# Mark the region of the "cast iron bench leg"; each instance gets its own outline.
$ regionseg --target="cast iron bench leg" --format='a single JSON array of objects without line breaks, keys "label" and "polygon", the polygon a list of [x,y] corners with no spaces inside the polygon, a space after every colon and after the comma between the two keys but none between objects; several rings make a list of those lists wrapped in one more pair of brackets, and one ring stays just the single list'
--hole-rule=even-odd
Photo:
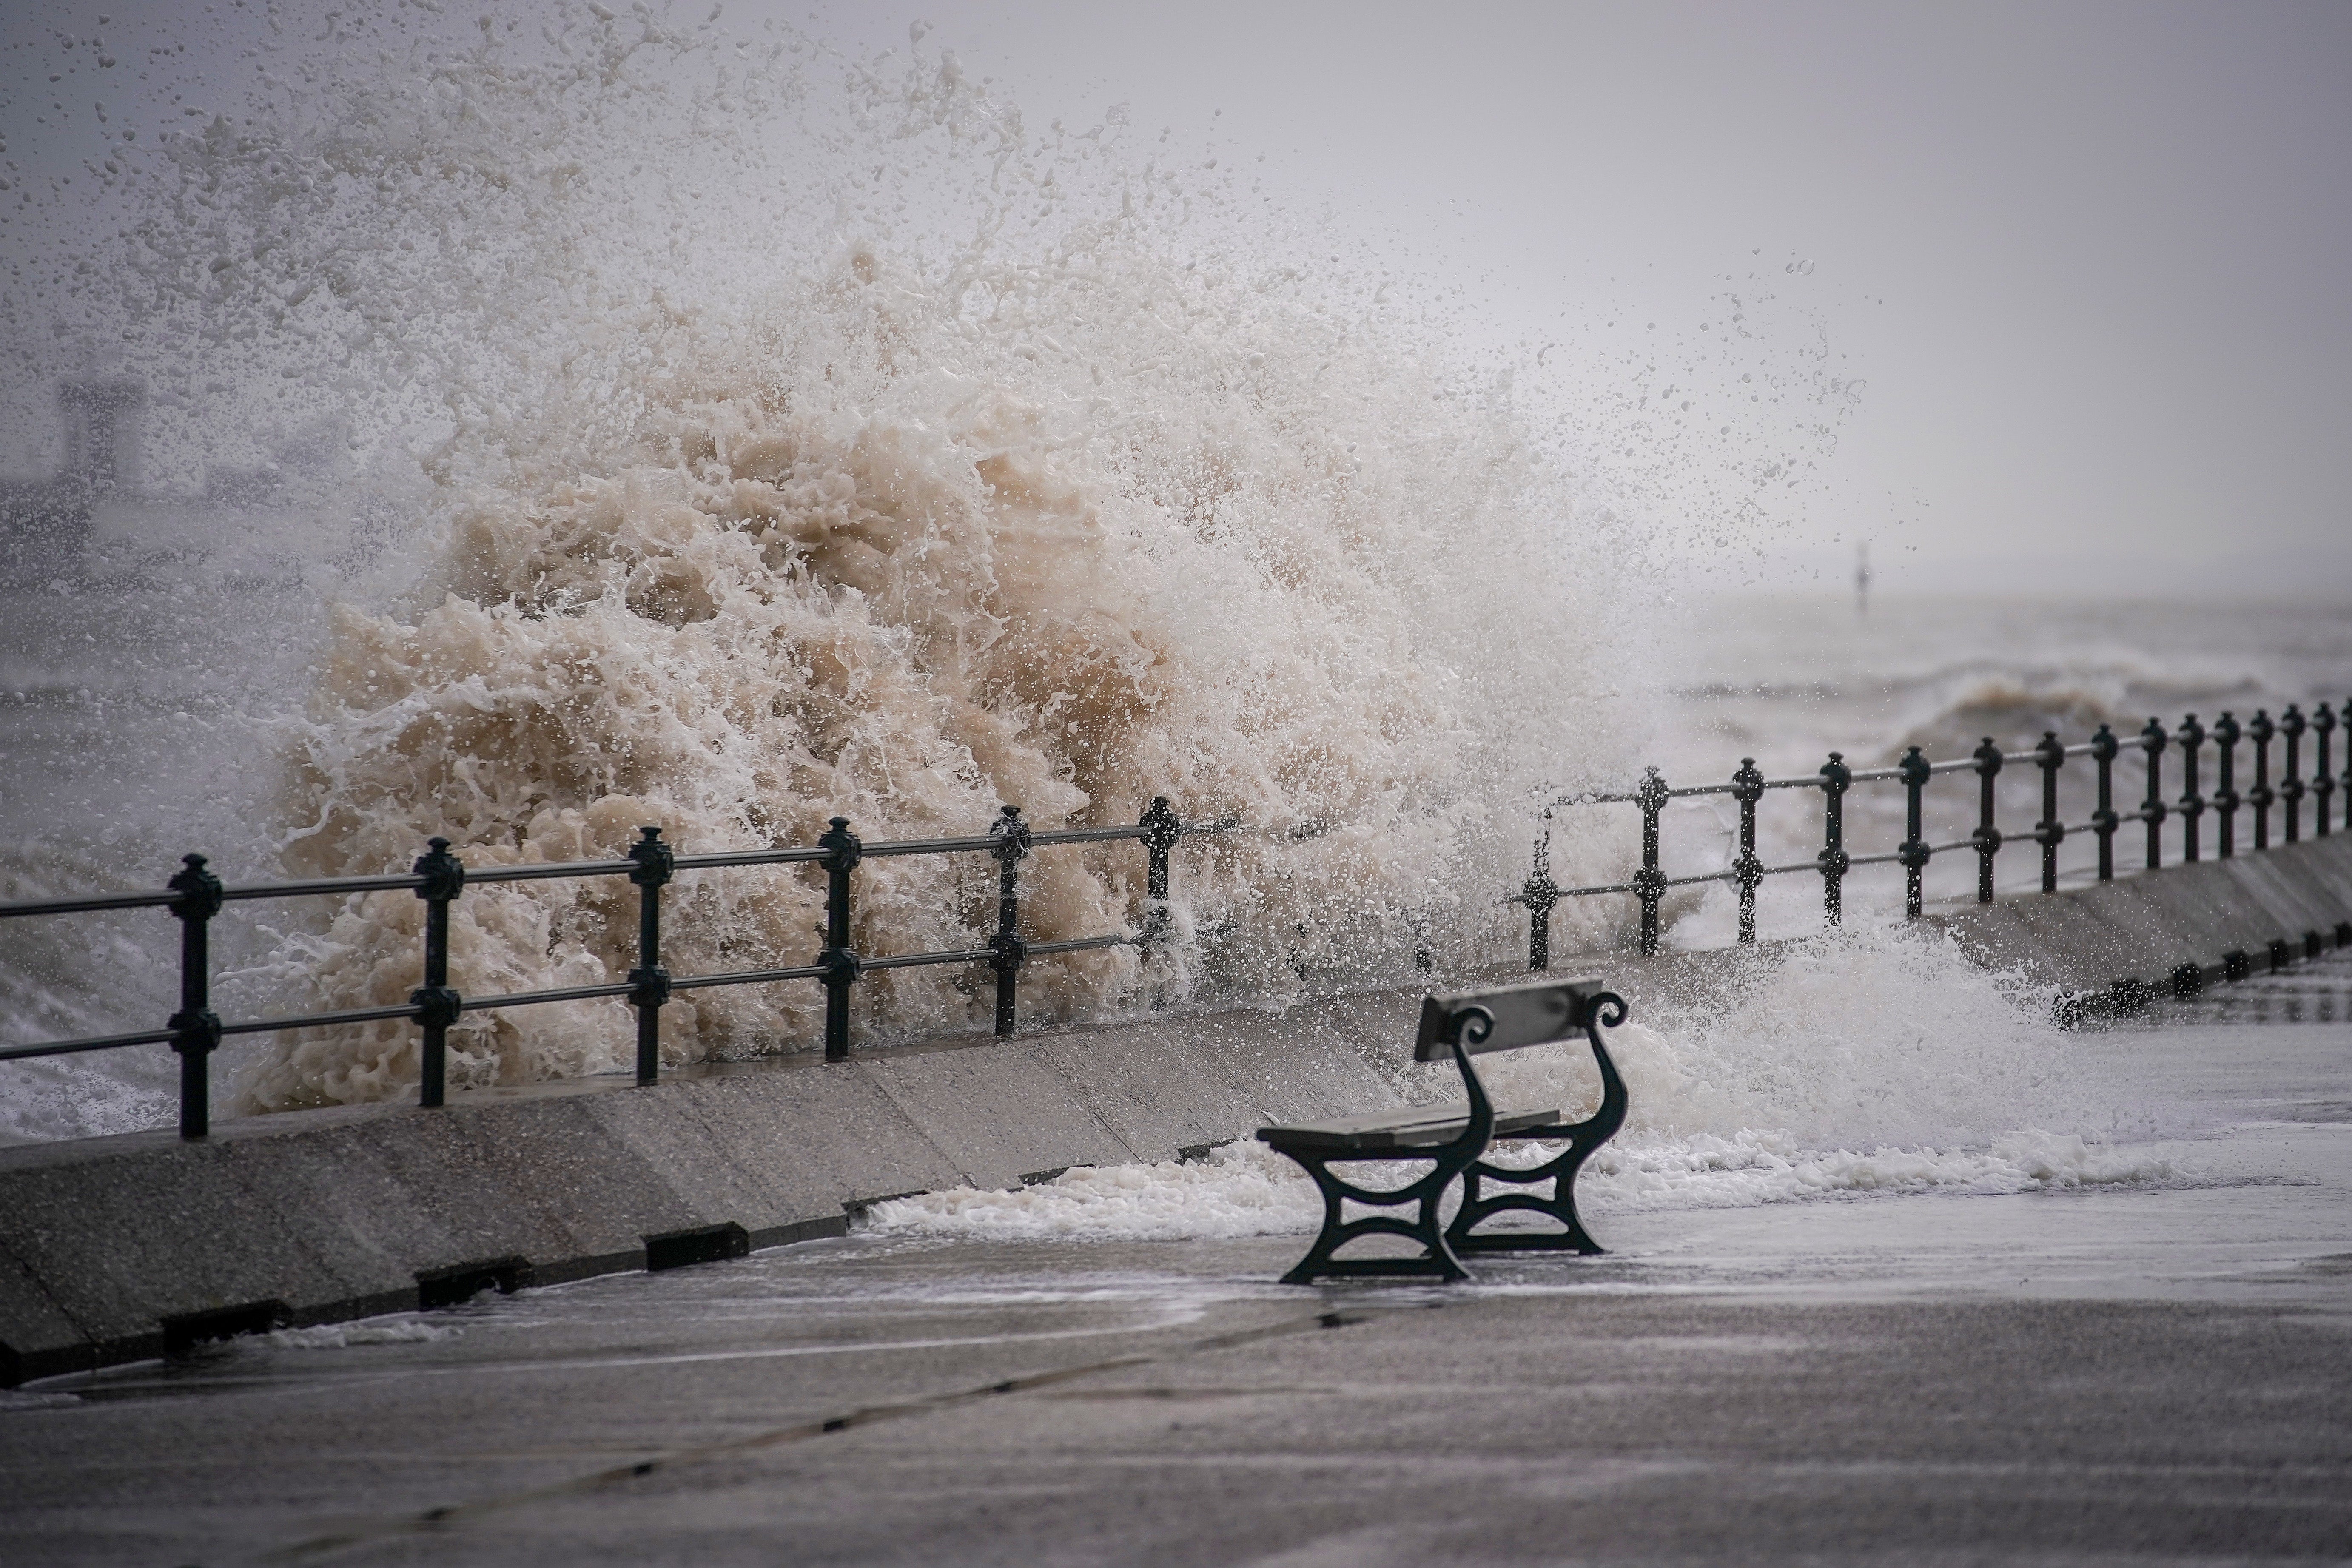
[{"label": "cast iron bench leg", "polygon": [[[1308,1284],[1318,1276],[1392,1275],[1428,1275],[1450,1281],[1469,1279],[1439,1224],[1439,1205],[1445,1188],[1476,1153],[1469,1151],[1467,1158],[1452,1158],[1453,1145],[1419,1156],[1435,1160],[1434,1169],[1404,1187],[1388,1192],[1370,1191],[1353,1184],[1328,1170],[1332,1159],[1361,1158],[1358,1155],[1284,1151],[1306,1168],[1323,1195],[1325,1211],[1322,1227],[1308,1253],[1283,1279],[1282,1283]],[[1413,1258],[1335,1259],[1332,1254],[1349,1242],[1371,1235],[1393,1235],[1422,1243],[1425,1255]],[[1388,1215],[1371,1215],[1349,1222],[1343,1219],[1343,1201],[1379,1206],[1417,1205],[1417,1216],[1412,1221]]]},{"label": "cast iron bench leg", "polygon": [[[1628,1110],[1627,1089],[1598,1034],[1602,1021],[1613,1026],[1624,1017],[1623,1004],[1612,994],[1605,999],[1616,1006],[1614,1016],[1588,1018],[1585,1027],[1603,1083],[1602,1102],[1593,1118],[1552,1131],[1567,1135],[1569,1148],[1539,1167],[1515,1171],[1497,1168],[1480,1158],[1465,1171],[1463,1200],[1445,1235],[1456,1254],[1511,1251],[1569,1251],[1595,1256],[1605,1250],[1586,1233],[1576,1212],[1573,1188],[1579,1171],[1589,1156],[1620,1130]],[[1508,1232],[1473,1236],[1473,1228],[1497,1214],[1516,1210],[1544,1215],[1564,1225],[1563,1232]],[[1482,1196],[1482,1179],[1526,1188],[1550,1180],[1554,1188],[1549,1198],[1525,1191]]]},{"label": "cast iron bench leg", "polygon": [[[1460,1042],[1451,1045],[1471,1107],[1462,1135],[1444,1144],[1412,1152],[1301,1149],[1273,1145],[1305,1167],[1324,1197],[1324,1219],[1318,1237],[1300,1262],[1283,1277],[1283,1283],[1307,1284],[1319,1277],[1426,1276],[1454,1282],[1470,1278],[1447,1239],[1438,1214],[1446,1188],[1486,1152],[1493,1129],[1493,1110]],[[1433,1168],[1402,1188],[1383,1192],[1362,1188],[1328,1171],[1333,1162],[1430,1160]],[[1421,1243],[1425,1250],[1420,1258],[1334,1258],[1333,1254],[1347,1243],[1372,1235],[1392,1235]],[[1415,1205],[1415,1219],[1378,1213],[1348,1222],[1342,1216],[1346,1200],[1381,1209]]]}]

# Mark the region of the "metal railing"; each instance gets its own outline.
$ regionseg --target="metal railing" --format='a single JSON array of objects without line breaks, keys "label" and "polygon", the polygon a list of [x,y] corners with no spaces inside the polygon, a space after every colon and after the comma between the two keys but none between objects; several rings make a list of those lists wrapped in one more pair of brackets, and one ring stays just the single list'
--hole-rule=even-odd
[{"label": "metal railing", "polygon": [[[2336,823],[2334,795],[2344,793],[2342,826],[2352,832],[2352,699],[2342,705],[2347,767],[2336,773],[2331,744],[2339,716],[2323,702],[2308,716],[2290,703],[2274,721],[2263,709],[2242,727],[2226,711],[2209,731],[2191,714],[2171,733],[2154,717],[2129,741],[2102,723],[2088,742],[2063,745],[2052,731],[2029,750],[2004,752],[1990,736],[1968,757],[1930,763],[1915,745],[1892,767],[1854,770],[1833,750],[1815,775],[1767,779],[1747,757],[1727,784],[1669,787],[1654,766],[1631,792],[1561,795],[1545,805],[1545,820],[1559,807],[1633,803],[1642,813],[1642,867],[1622,882],[1569,888],[1555,885],[1549,869],[1549,826],[1536,839],[1531,875],[1506,902],[1525,906],[1529,917],[1529,968],[1549,968],[1551,911],[1564,899],[1631,892],[1639,903],[1639,951],[1651,956],[1658,947],[1660,901],[1672,888],[1728,881],[1738,887],[1739,943],[1755,943],[1757,891],[1767,877],[1800,872],[1822,876],[1825,924],[1843,922],[1844,878],[1856,868],[1892,863],[1906,868],[1906,918],[1922,917],[1924,872],[1935,856],[1959,850],[1977,855],[1977,900],[1993,900],[1995,858],[2011,844],[2030,842],[2041,847],[2041,890],[2058,890],[2060,847],[2071,833],[2097,836],[2096,879],[2114,879],[2116,836],[2128,821],[2145,824],[2146,864],[2152,870],[2163,865],[2163,825],[2178,816],[2180,859],[2200,859],[2202,817],[2215,813],[2219,858],[2236,855],[2238,812],[2252,811],[2253,849],[2270,847],[2273,807],[2280,812],[2285,844],[2301,837],[2303,801],[2313,799],[2315,837],[2326,837]],[[1660,817],[1670,799],[1729,795],[1739,805],[1736,852],[1726,868],[1670,878],[1660,868]],[[1821,790],[1824,804],[1823,846],[1811,859],[1768,867],[1756,850],[1756,807],[1769,790]],[[1906,837],[1891,851],[1854,856],[1844,843],[1844,797],[1853,787],[1899,781],[1906,791]],[[1979,780],[1978,824],[1966,838],[1930,844],[1923,833],[1923,796],[1933,776],[1971,771]],[[2029,763],[2041,770],[2042,815],[2029,835],[2005,836],[1997,825],[1995,780],[2007,763]],[[2084,756],[2095,763],[2095,808],[2085,823],[2063,822],[2058,805],[2059,773],[2069,759]],[[2115,809],[2113,767],[2126,747],[2143,752],[2144,799],[2136,809]],[[2162,761],[2169,749],[2180,752],[2184,792],[2176,802],[2165,800]],[[2200,751],[2209,742],[2216,748],[2217,781],[2210,796],[2200,792]],[[2237,748],[2251,742],[2254,783],[2242,795],[2237,791]],[[2315,770],[2306,778],[2303,768],[2302,740],[2315,737]],[[2273,739],[2284,742],[2279,783],[2272,784],[2271,749]]]},{"label": "metal railing", "polygon": [[[160,1029],[0,1047],[0,1061],[166,1044],[180,1057],[180,1134],[203,1139],[209,1131],[209,1058],[226,1037],[395,1019],[414,1020],[422,1030],[419,1104],[436,1108],[446,1101],[446,1030],[467,1013],[557,1002],[621,997],[636,1010],[635,1082],[649,1085],[659,1077],[660,1011],[677,991],[810,979],[825,987],[825,1059],[848,1059],[851,991],[865,972],[928,966],[984,964],[994,970],[996,1034],[1015,1030],[1019,973],[1029,959],[1123,945],[1147,949],[1166,936],[1171,853],[1182,837],[1231,831],[1236,822],[1181,823],[1165,798],[1157,796],[1134,826],[1033,832],[1016,806],[1006,805],[984,836],[866,844],[837,816],[814,846],[680,856],[649,826],[621,859],[501,866],[470,871],[438,837],[408,873],[225,886],[200,855],[190,854],[164,889],[0,903],[0,920],[164,907],[181,922],[180,1007]],[[210,921],[231,901],[349,894],[410,889],[425,903],[421,985],[404,1004],[225,1022],[211,1009]],[[640,889],[637,963],[620,982],[475,998],[449,985],[448,910],[467,886],[625,876]],[[819,864],[827,875],[825,944],[812,964],[674,977],[661,963],[661,892],[679,869]],[[983,948],[869,956],[855,952],[851,941],[853,872],[866,858],[987,854],[999,863],[996,929]],[[1139,840],[1148,855],[1140,930],[1071,940],[1030,942],[1019,931],[1019,865],[1041,847]]]}]

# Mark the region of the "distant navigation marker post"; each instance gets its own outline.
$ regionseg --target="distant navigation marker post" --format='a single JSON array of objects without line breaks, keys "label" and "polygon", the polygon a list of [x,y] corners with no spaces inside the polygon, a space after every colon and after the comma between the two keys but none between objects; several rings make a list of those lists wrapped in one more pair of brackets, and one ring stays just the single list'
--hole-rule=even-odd
[{"label": "distant navigation marker post", "polygon": [[1866,542],[1859,542],[1857,545],[1857,563],[1854,578],[1858,616],[1866,616],[1868,594],[1872,576],[1868,558],[1868,546]]}]

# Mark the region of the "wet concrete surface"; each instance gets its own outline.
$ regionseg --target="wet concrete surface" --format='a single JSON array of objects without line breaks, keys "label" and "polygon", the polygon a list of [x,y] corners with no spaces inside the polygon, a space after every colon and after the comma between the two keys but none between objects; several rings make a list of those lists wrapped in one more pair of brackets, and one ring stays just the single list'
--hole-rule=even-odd
[{"label": "wet concrete surface", "polygon": [[599,1279],[341,1330],[341,1349],[245,1340],[196,1357],[54,1380],[0,1397],[0,1558],[10,1563],[2216,1563],[2352,1557],[2352,1026],[2179,1026],[2107,1037],[2084,1048],[2142,1053],[2152,1080],[2210,1112],[2181,1146],[2182,1182],[1988,1196],[1904,1195],[1593,1215],[1607,1258],[1485,1260],[1472,1287],[1273,1285],[1306,1239],[1026,1243],[852,1236],[667,1273]]}]

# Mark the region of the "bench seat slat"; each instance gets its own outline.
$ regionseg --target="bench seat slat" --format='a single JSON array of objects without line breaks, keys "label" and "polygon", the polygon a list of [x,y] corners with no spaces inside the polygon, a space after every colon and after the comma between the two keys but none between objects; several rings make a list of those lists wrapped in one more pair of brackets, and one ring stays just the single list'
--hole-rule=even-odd
[{"label": "bench seat slat", "polygon": [[[1276,1148],[1366,1151],[1438,1147],[1460,1136],[1467,1121],[1467,1107],[1413,1108],[1402,1112],[1384,1111],[1318,1122],[1262,1128],[1255,1136]],[[1556,1108],[1496,1111],[1494,1136],[1500,1137],[1560,1125],[1564,1116]]]}]

